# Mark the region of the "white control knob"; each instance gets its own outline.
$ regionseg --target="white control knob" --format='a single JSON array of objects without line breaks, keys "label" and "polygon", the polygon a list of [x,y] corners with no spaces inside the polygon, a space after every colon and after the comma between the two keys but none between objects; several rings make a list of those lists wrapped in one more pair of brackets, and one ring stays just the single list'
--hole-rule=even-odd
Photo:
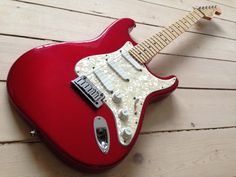
[{"label": "white control knob", "polygon": [[119,118],[124,121],[128,119],[129,113],[128,115],[128,110],[126,109],[121,109],[120,111],[119,109],[118,116]]},{"label": "white control knob", "polygon": [[121,134],[122,138],[125,140],[129,140],[131,138],[132,134],[131,128],[129,127],[125,127],[127,128],[123,128]]},{"label": "white control knob", "polygon": [[113,93],[112,98],[113,102],[116,103],[120,103],[122,99],[122,95],[118,92],[114,92],[116,93]]}]

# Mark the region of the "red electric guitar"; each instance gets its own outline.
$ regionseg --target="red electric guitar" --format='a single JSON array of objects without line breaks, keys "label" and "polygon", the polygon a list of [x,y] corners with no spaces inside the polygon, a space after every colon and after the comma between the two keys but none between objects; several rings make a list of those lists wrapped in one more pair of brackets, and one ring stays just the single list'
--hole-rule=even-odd
[{"label": "red electric guitar", "polygon": [[43,45],[35,48],[22,55],[14,64],[11,69],[8,76],[7,85],[8,92],[11,100],[17,109],[47,143],[62,158],[74,166],[90,170],[100,170],[112,167],[122,160],[128,153],[135,143],[141,128],[146,107],[152,98],[158,98],[166,95],[175,90],[178,84],[178,80],[175,76],[159,77],[152,73],[146,65],[155,55],[194,24],[202,18],[210,19],[215,14],[220,14],[219,9],[215,6],[207,6],[196,8],[181,19],[143,42],[138,44],[130,37],[129,33],[135,25],[134,21],[128,18],[117,20],[112,24],[98,37],[93,40],[78,42],[67,42],[56,44]]}]

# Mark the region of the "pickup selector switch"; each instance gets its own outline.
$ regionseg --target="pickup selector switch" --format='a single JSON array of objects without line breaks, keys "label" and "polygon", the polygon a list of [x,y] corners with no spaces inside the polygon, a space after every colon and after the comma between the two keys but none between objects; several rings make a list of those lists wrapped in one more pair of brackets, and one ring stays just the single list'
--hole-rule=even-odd
[{"label": "pickup selector switch", "polygon": [[132,132],[130,127],[125,127],[127,128],[123,128],[121,134],[122,137],[125,141],[130,139],[132,136]]},{"label": "pickup selector switch", "polygon": [[128,115],[128,110],[126,109],[121,109],[120,111],[119,109],[118,116],[119,118],[124,121],[128,119],[129,113]]},{"label": "pickup selector switch", "polygon": [[112,98],[113,102],[116,103],[120,103],[122,99],[122,95],[118,92],[114,92],[116,93],[113,93]]}]

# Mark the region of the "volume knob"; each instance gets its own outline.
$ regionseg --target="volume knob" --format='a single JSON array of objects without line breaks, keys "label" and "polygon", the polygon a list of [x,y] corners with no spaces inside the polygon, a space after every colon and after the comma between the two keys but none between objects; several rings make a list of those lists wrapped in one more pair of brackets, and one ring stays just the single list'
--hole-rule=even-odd
[{"label": "volume knob", "polygon": [[128,116],[128,112],[127,109],[121,109],[120,111],[119,109],[118,116],[119,118],[124,121],[125,120],[127,120],[129,115]]},{"label": "volume knob", "polygon": [[127,128],[123,128],[121,134],[122,138],[125,140],[129,140],[131,138],[132,134],[131,128],[129,127],[125,127]]},{"label": "volume knob", "polygon": [[113,92],[112,99],[114,103],[120,103],[122,99],[122,97],[120,93],[119,92],[115,92],[114,94]]}]

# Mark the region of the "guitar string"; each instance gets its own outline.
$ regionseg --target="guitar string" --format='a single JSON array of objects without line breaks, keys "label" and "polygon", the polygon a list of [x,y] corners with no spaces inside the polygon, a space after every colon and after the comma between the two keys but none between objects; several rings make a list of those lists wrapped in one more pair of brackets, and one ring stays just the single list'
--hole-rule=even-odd
[{"label": "guitar string", "polygon": [[[116,64],[124,60],[131,65],[133,64],[131,64],[125,59],[120,54],[119,56],[112,58],[113,60],[109,63],[112,64]],[[93,71],[87,74],[83,73],[87,76],[91,76],[89,75],[95,74],[94,71],[95,70],[100,70],[108,66],[108,62],[105,62],[105,63],[98,68],[99,69],[92,68],[93,70]],[[91,62],[91,59],[89,59],[89,62]],[[143,67],[143,65],[139,63],[141,67],[142,65]],[[110,55],[108,54],[103,54],[106,55]],[[93,66],[91,67],[96,67],[97,66]],[[126,54],[129,52],[127,51],[124,52],[128,52]],[[92,65],[94,64],[93,62]],[[78,74],[79,76],[79,71]],[[102,55],[101,57],[103,57]]]},{"label": "guitar string", "polygon": [[[113,80],[114,81],[114,77],[112,79],[108,77],[105,79],[105,81],[103,80],[103,82],[102,81],[100,81],[100,79],[95,75],[94,71],[91,72],[87,74],[83,74],[86,75],[86,77],[88,77],[89,80],[92,81],[92,83],[94,83],[94,84],[99,84],[102,85],[103,87],[105,87],[106,90],[107,90],[107,87],[105,86],[106,84],[111,84],[107,82],[111,82],[111,80]],[[114,63],[117,64],[117,63],[120,63],[125,60],[125,61],[131,65],[126,59],[124,59],[124,57],[122,57],[120,54],[119,56],[113,58],[112,62],[109,63],[114,64]],[[104,68],[107,67],[108,69],[109,67],[107,67],[108,63],[106,62],[99,69],[95,69],[100,72],[102,68]],[[136,76],[133,77],[130,77],[130,79],[135,79]],[[126,52],[125,54],[127,54],[128,53],[128,51],[125,51]],[[95,75],[95,77],[89,77]],[[133,67],[132,65],[131,67]],[[110,68],[112,70],[112,68]],[[90,60],[91,63],[91,60]],[[141,64],[140,65],[142,66]],[[117,73],[115,72],[118,75]],[[105,54],[106,55],[106,54]],[[109,54],[108,54],[109,55]],[[102,57],[102,56],[101,56]],[[123,59],[123,60],[122,59]],[[93,64],[93,63],[92,64]],[[120,77],[120,76],[119,76]],[[96,79],[95,79],[96,78]]]}]

